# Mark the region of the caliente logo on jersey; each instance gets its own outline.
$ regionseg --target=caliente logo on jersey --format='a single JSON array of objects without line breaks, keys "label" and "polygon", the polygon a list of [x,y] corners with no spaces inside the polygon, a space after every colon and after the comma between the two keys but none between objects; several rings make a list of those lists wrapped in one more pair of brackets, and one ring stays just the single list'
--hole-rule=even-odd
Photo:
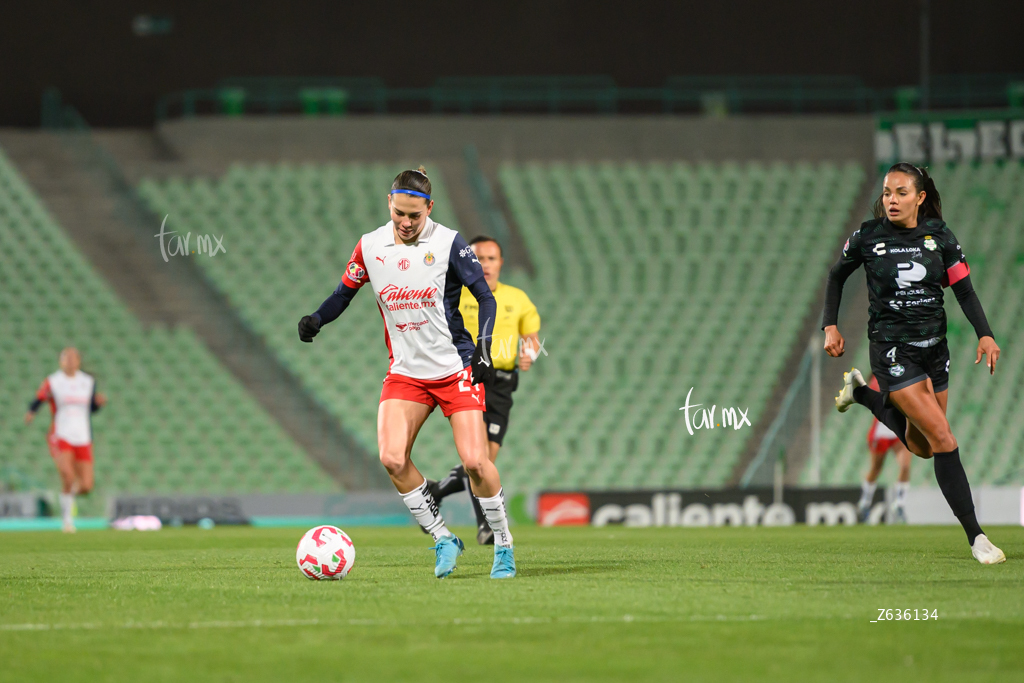
[{"label": "caliente logo on jersey", "polygon": [[437,287],[429,287],[421,289],[413,289],[392,284],[388,284],[380,290],[378,297],[381,303],[386,306],[389,311],[425,308],[436,308],[437,303],[435,297],[438,291]]}]

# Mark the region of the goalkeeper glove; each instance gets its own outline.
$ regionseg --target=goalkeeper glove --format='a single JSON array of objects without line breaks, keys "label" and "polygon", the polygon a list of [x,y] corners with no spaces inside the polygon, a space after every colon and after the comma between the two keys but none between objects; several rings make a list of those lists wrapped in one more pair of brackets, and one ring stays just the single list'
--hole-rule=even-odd
[{"label": "goalkeeper glove", "polygon": [[302,318],[298,324],[298,330],[300,341],[309,343],[313,341],[313,337],[319,333],[320,329],[320,321],[313,316],[307,315]]}]

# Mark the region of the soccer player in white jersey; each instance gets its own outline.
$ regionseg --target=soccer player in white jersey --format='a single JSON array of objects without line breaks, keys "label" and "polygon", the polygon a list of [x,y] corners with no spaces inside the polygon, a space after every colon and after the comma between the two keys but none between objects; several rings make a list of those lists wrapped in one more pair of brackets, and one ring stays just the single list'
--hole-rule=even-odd
[{"label": "soccer player in white jersey", "polygon": [[[424,478],[410,458],[417,432],[438,404],[451,425],[457,451],[494,536],[495,545],[491,579],[512,578],[516,573],[512,536],[509,530],[498,470],[488,457],[488,439],[483,416],[486,386],[494,382],[494,368],[490,358],[491,333],[497,307],[475,253],[458,233],[431,220],[431,185],[423,168],[401,172],[395,179],[387,199],[392,221],[360,237],[337,288],[312,315],[304,316],[298,326],[300,340],[310,343],[322,326],[338,318],[361,287],[369,282],[384,321],[390,364],[383,386],[378,411],[378,441],[380,460],[416,521],[435,539],[435,577],[444,578],[454,571],[465,544],[448,530]],[[481,323],[476,345],[463,323],[459,305],[463,285],[477,298]]]},{"label": "soccer player in white jersey", "polygon": [[31,423],[38,408],[45,402],[49,404],[53,418],[47,437],[47,441],[62,482],[60,502],[64,532],[74,533],[75,529],[73,520],[74,496],[87,494],[92,490],[94,482],[91,424],[91,414],[105,404],[105,396],[96,392],[95,378],[81,370],[81,356],[77,349],[69,347],[62,350],[59,357],[60,370],[51,374],[43,381],[25,416],[26,425]]}]

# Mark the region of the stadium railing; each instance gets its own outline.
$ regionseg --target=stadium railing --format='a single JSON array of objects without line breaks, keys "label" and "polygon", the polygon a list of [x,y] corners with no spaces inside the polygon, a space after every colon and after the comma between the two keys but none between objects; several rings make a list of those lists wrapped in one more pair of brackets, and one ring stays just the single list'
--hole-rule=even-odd
[{"label": "stadium railing", "polygon": [[[673,76],[660,87],[619,87],[610,76],[444,77],[428,88],[388,88],[381,79],[348,77],[229,78],[212,88],[193,89],[162,95],[156,105],[156,120],[207,114],[229,115],[298,113],[321,114],[411,112],[434,113],[596,113],[642,112],[732,114],[749,113],[852,113],[907,112],[919,109],[923,98],[919,87],[872,88],[852,76],[783,75],[749,76],[726,75],[722,76]],[[927,90],[931,108],[1021,108],[1024,104],[1024,74],[933,75]]]}]

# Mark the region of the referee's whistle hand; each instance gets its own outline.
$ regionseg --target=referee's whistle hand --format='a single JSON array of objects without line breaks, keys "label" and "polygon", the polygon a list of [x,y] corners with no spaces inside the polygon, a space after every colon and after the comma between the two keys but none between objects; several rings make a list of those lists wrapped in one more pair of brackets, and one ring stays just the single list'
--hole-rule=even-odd
[{"label": "referee's whistle hand", "polygon": [[839,357],[843,355],[845,351],[845,341],[835,325],[825,327],[826,338],[824,348],[830,357]]}]

